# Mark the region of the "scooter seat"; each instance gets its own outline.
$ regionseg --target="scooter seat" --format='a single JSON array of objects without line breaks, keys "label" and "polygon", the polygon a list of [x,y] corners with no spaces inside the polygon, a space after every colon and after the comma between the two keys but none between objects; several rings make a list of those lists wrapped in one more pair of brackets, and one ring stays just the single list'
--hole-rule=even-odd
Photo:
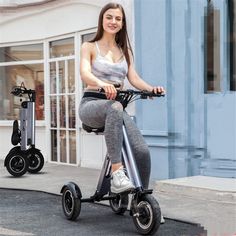
[{"label": "scooter seat", "polygon": [[14,120],[13,125],[13,130],[11,138],[11,142],[15,147],[19,142],[20,144],[21,139],[20,136],[21,138],[20,129],[19,131],[18,121],[16,120]]},{"label": "scooter seat", "polygon": [[97,134],[98,133],[103,133],[104,131],[104,127],[96,128],[91,127],[83,123],[82,124],[82,128],[89,133],[93,132]]}]

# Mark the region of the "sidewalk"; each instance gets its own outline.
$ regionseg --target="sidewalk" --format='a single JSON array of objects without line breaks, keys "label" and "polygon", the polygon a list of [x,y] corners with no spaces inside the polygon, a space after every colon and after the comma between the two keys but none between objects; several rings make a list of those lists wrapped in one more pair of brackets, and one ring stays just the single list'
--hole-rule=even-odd
[{"label": "sidewalk", "polygon": [[192,222],[197,223],[204,227],[207,231],[209,236],[236,236],[236,179],[221,178],[201,176],[195,176],[191,177],[167,180],[163,181],[157,181],[154,186],[155,194],[161,206],[164,216],[169,218],[181,220],[188,222]]},{"label": "sidewalk", "polygon": [[[195,176],[193,177],[183,178],[161,181],[151,182],[151,186],[154,190],[154,195],[159,201],[164,217],[200,224],[207,230],[209,236],[232,236],[236,235],[236,179],[217,178],[201,176]],[[72,181],[76,182],[82,190],[83,197],[88,197],[94,194],[100,172],[99,170],[46,163],[42,171],[36,175],[27,174],[19,178],[12,177],[3,166],[3,162],[1,159],[0,164],[0,188],[22,189],[42,191],[59,195],[61,188],[67,182]]]}]

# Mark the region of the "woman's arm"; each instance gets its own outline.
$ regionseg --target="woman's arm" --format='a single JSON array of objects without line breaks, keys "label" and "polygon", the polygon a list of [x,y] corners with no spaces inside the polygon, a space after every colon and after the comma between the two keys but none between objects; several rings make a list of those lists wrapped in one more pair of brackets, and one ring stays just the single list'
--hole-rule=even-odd
[{"label": "woman's arm", "polygon": [[97,87],[101,87],[101,83],[102,81],[96,78],[91,72],[91,67],[93,44],[86,42],[84,43],[83,43],[81,47],[80,60],[80,72],[81,78],[88,86]]},{"label": "woman's arm", "polygon": [[113,84],[106,83],[102,81],[92,74],[91,69],[92,58],[93,52],[93,47],[94,47],[92,43],[84,42],[86,43],[83,43],[81,48],[80,67],[80,71],[81,79],[89,86],[93,88],[103,88],[107,97],[107,99],[115,99],[117,92]]}]

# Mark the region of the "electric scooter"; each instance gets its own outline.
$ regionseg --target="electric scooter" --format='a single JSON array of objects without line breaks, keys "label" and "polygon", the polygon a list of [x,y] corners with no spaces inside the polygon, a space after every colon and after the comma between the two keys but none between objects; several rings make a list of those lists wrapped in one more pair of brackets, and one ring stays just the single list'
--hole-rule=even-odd
[{"label": "electric scooter", "polygon": [[[111,162],[109,157],[107,154],[101,171],[96,190],[94,195],[88,198],[82,198],[82,194],[78,185],[74,182],[70,182],[64,185],[61,190],[62,196],[62,206],[64,214],[68,220],[76,220],[80,213],[82,202],[99,202],[105,200],[109,200],[110,208],[117,214],[124,214],[130,205],[130,209],[129,211],[138,232],[144,235],[152,235],[157,231],[161,223],[161,211],[158,202],[152,195],[153,189],[144,189],[141,182],[139,174],[131,147],[129,141],[125,125],[123,123],[123,135],[122,158],[123,164],[127,171],[127,175],[134,185],[136,189],[126,192],[117,194],[111,193],[110,189],[111,169]],[[149,97],[164,96],[163,94],[156,94],[144,91],[127,90],[123,91],[118,91],[118,99],[125,109],[129,103],[137,99],[145,99]],[[82,124],[82,127],[88,132],[94,132],[97,134],[104,132],[104,128],[93,128]]]},{"label": "electric scooter", "polygon": [[13,125],[13,130],[11,138],[11,142],[14,147],[10,150],[5,159],[4,164],[10,174],[16,177],[19,177],[25,174],[27,171],[31,173],[36,173],[40,171],[43,167],[44,163],[44,158],[40,150],[35,148],[35,106],[36,94],[35,90],[27,89],[22,82],[21,86],[16,86],[12,88],[11,94],[21,97],[24,95],[28,95],[28,99],[22,101],[20,111],[20,128],[19,125],[18,120],[14,120]]}]

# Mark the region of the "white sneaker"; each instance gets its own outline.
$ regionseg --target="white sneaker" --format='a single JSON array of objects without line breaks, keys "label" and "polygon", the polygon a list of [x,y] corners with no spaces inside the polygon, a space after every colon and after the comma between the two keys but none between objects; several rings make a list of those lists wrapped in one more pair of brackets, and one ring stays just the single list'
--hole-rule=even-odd
[{"label": "white sneaker", "polygon": [[133,184],[127,176],[126,176],[122,167],[120,167],[120,168],[112,173],[111,186],[111,192],[114,193],[119,193],[132,190],[133,188],[134,190],[134,186]]}]

